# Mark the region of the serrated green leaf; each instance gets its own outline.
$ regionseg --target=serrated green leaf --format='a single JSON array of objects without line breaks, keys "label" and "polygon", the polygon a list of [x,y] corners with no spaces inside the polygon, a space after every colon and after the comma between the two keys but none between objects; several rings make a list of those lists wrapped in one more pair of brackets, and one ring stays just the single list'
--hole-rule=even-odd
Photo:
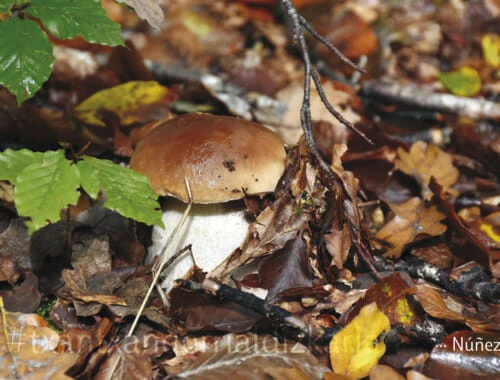
[{"label": "serrated green leaf", "polygon": [[79,173],[77,167],[65,158],[63,150],[57,151],[49,151],[44,153],[41,162],[34,163],[25,168],[17,178],[17,183],[14,191],[16,208],[19,214],[23,216],[30,216],[31,222],[27,223],[31,232],[41,228],[48,223],[53,223],[60,220],[60,210],[71,204],[76,204],[80,194],[78,190],[79,184]]},{"label": "serrated green leaf", "polygon": [[0,0],[0,14],[5,13],[9,13],[11,5],[16,1],[13,0]]},{"label": "serrated green leaf", "polygon": [[42,162],[45,153],[30,151],[32,150],[24,149],[18,150],[6,149],[5,151],[0,153],[0,180],[6,180],[15,186],[17,183],[17,178],[25,168],[34,163]]},{"label": "serrated green leaf", "polygon": [[157,195],[152,191],[149,181],[146,176],[135,172],[130,169],[123,167],[106,160],[86,156],[77,165],[80,171],[80,176],[82,188],[93,198],[97,198],[101,188],[107,199],[104,205],[105,207],[116,211],[122,215],[150,225],[154,224],[164,226],[161,218],[162,214],[160,207],[157,201]]},{"label": "serrated green leaf", "polygon": [[31,0],[31,5],[24,11],[41,20],[44,26],[55,36],[62,39],[66,39],[73,38],[80,35],[87,41],[93,43],[97,43],[111,46],[124,45],[124,41],[121,32],[120,24],[114,22],[108,18],[100,0],[53,0],[49,1],[45,0]]},{"label": "serrated green leaf", "polygon": [[479,92],[481,88],[481,80],[478,72],[474,69],[470,67],[463,67],[456,71],[444,73],[439,73],[438,77],[442,84],[454,94],[465,97],[472,96]]},{"label": "serrated green leaf", "polygon": [[49,42],[47,36],[35,22],[29,19],[11,18],[0,23],[0,84],[4,86],[17,97],[17,102],[20,103],[34,95],[43,84],[49,77],[53,69],[54,61],[53,50],[52,46]]}]

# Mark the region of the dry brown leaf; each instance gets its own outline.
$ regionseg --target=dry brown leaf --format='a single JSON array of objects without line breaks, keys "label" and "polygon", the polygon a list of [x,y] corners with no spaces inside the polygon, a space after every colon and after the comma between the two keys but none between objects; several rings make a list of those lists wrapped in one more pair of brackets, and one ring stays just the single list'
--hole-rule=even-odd
[{"label": "dry brown leaf", "polygon": [[[229,378],[233,380],[269,378],[274,378],[273,375],[279,373],[284,376],[287,372],[297,377],[287,377],[287,379],[301,379],[305,377],[309,379],[322,379],[327,368],[321,365],[306,347],[294,342],[279,343],[275,338],[250,334],[240,335],[228,334],[200,355],[193,361],[182,366],[176,378],[195,380],[218,380],[222,378]],[[284,379],[286,377],[277,377]]]},{"label": "dry brown leaf", "polygon": [[436,206],[426,206],[424,202],[417,196],[403,203],[399,204],[388,203],[389,206],[395,215],[385,226],[376,233],[375,238],[386,241],[392,245],[385,253],[385,257],[399,258],[407,244],[412,243],[419,235],[424,234],[432,236],[438,236],[442,234],[446,231],[447,227],[439,221],[445,219],[445,215],[438,210]]},{"label": "dry brown leaf", "polygon": [[0,378],[5,379],[24,378],[22,379],[53,380],[71,379],[64,374],[74,363],[79,355],[66,353],[59,353],[55,351],[59,341],[59,335],[46,324],[41,317],[31,314],[11,313],[4,311],[2,316],[6,318],[0,318]]},{"label": "dry brown leaf", "polygon": [[158,30],[161,30],[161,25],[164,19],[164,14],[162,9],[160,5],[161,0],[117,0],[118,3],[123,3],[133,8],[138,15],[152,26]]},{"label": "dry brown leaf", "polygon": [[459,171],[453,165],[452,160],[452,156],[432,144],[426,144],[420,140],[412,145],[408,153],[403,148],[398,148],[398,158],[395,163],[397,168],[405,173],[414,177],[421,184],[421,192],[424,199],[428,200],[433,196],[428,186],[432,176],[442,186],[445,191],[451,192],[450,187],[455,184],[459,176]]},{"label": "dry brown leaf", "polygon": [[479,312],[474,308],[450,294],[442,293],[433,288],[429,285],[416,285],[409,291],[416,295],[425,312],[432,316],[432,317],[460,323],[467,325],[474,331],[498,331],[500,319],[500,314],[498,314],[498,307],[492,305],[485,307]]}]

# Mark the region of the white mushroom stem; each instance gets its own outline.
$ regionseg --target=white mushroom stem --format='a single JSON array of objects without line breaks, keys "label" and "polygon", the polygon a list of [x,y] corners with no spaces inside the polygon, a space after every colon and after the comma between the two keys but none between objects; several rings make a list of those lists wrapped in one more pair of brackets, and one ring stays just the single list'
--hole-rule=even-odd
[{"label": "white mushroom stem", "polygon": [[[209,272],[229,256],[234,250],[240,246],[246,235],[250,223],[246,215],[246,209],[242,201],[213,204],[194,204],[187,218],[182,232],[177,238],[176,247],[172,250],[172,254],[190,243],[195,262],[203,271]],[[168,199],[162,219],[165,225],[165,229],[154,226],[152,237],[153,244],[149,247],[146,262],[151,263],[155,257],[160,253],[181,218],[186,207],[186,204],[174,199]],[[167,292],[171,290],[174,284],[174,280],[185,277],[194,264],[190,255],[185,253],[164,269],[161,287]]]}]

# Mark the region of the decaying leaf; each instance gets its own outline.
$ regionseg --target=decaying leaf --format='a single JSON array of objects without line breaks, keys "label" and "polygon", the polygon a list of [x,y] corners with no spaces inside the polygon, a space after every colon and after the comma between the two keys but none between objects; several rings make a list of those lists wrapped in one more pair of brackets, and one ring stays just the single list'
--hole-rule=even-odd
[{"label": "decaying leaf", "polygon": [[211,347],[201,354],[193,361],[182,366],[178,371],[177,378],[195,380],[216,380],[229,377],[234,380],[247,379],[269,378],[285,380],[290,379],[301,379],[305,377],[309,379],[322,379],[324,374],[327,370],[306,348],[298,343],[288,342],[280,343],[274,338],[249,334],[241,335],[228,334]]},{"label": "decaying leaf", "polygon": [[351,315],[355,315],[360,309],[366,305],[376,302],[378,307],[388,318],[392,326],[402,327],[406,331],[410,331],[420,319],[416,312],[414,304],[409,296],[410,288],[401,275],[397,271],[384,278],[369,288],[364,297],[360,302],[356,303],[352,309],[345,317],[349,321]]},{"label": "decaying leaf", "polygon": [[377,307],[376,303],[372,303],[362,308],[359,314],[352,321],[333,337],[329,345],[330,359],[333,370],[336,374],[344,375],[354,379],[362,378],[368,375],[372,367],[376,365],[381,356],[385,353],[384,335],[390,330],[390,324],[389,320]]},{"label": "decaying leaf", "polygon": [[117,86],[99,91],[79,104],[74,110],[75,116],[84,122],[93,125],[104,127],[106,124],[102,121],[101,112],[106,111],[115,113],[120,119],[121,125],[129,125],[139,122],[146,122],[154,119],[153,112],[160,112],[167,113],[165,105],[171,100],[169,89],[154,81],[132,81]]},{"label": "decaying leaf", "polygon": [[415,197],[401,204],[389,204],[389,206],[396,216],[391,220],[375,234],[375,238],[383,240],[391,244],[391,247],[385,252],[385,256],[393,258],[399,258],[407,245],[415,241],[420,235],[425,234],[431,236],[438,236],[444,233],[447,227],[441,222],[446,216],[438,210],[436,206],[426,206],[424,202],[419,198]]},{"label": "decaying leaf", "polygon": [[433,144],[426,144],[420,140],[412,145],[409,152],[399,147],[397,153],[399,157],[396,161],[396,167],[405,173],[412,176],[418,181],[421,186],[421,192],[424,199],[428,200],[432,197],[432,193],[428,187],[432,176],[446,191],[451,192],[450,187],[455,184],[459,176],[459,171],[453,165],[451,155],[443,151]]},{"label": "decaying leaf", "polygon": [[32,314],[11,313],[7,312],[0,307],[0,378],[5,379],[22,378],[29,379],[66,380],[71,378],[64,374],[73,364],[77,358],[77,354],[59,353],[55,351],[59,341],[59,336],[55,331],[48,327],[44,320],[39,316]]}]

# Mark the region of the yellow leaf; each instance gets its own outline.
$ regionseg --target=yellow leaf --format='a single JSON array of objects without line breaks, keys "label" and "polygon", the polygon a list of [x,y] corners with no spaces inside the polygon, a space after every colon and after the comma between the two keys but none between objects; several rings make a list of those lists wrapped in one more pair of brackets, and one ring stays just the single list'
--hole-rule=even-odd
[{"label": "yellow leaf", "polygon": [[463,67],[456,71],[444,73],[439,73],[438,77],[442,84],[455,95],[467,97],[472,96],[476,94],[480,91],[481,87],[481,81],[480,77],[478,73],[474,68],[468,67]]},{"label": "yellow leaf", "polygon": [[485,34],[481,40],[481,44],[483,52],[483,56],[488,64],[493,67],[500,67],[500,36],[493,34]]},{"label": "yellow leaf", "polygon": [[386,348],[383,340],[385,335],[390,330],[390,324],[389,320],[378,308],[375,301],[361,309],[359,314],[343,329],[332,338],[329,347],[331,364],[334,372],[355,379],[366,377],[369,373],[371,368],[376,365],[384,353]]},{"label": "yellow leaf", "polygon": [[117,86],[99,91],[82,102],[75,109],[75,116],[85,123],[97,126],[107,126],[100,118],[99,114],[104,110],[112,112],[119,116],[122,125],[129,125],[142,120],[141,110],[148,106],[159,102],[166,97],[169,91],[168,88],[161,85],[154,81],[132,81]]}]

